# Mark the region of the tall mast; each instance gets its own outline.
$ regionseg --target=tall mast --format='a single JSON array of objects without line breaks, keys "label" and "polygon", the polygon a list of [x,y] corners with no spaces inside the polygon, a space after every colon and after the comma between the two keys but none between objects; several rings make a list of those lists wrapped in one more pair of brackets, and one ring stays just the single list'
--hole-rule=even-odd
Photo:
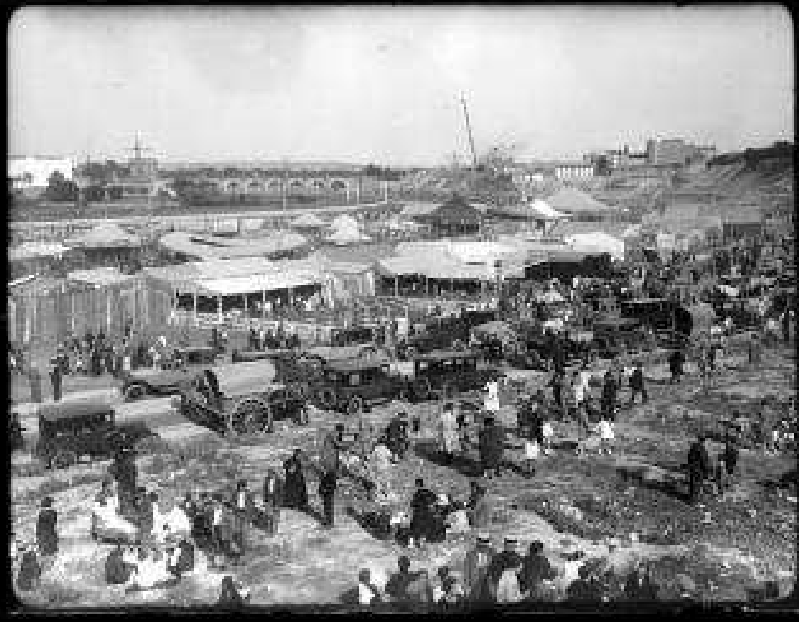
[{"label": "tall mast", "polygon": [[462,93],[461,97],[461,101],[463,108],[465,120],[469,141],[472,158],[472,179],[473,179],[477,169],[477,161],[469,116],[466,104],[465,96]]}]

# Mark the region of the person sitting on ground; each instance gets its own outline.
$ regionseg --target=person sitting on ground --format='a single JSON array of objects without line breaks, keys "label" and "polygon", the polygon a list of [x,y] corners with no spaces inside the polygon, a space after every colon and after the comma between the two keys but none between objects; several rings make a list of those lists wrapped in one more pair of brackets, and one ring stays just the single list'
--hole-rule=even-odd
[{"label": "person sitting on ground", "polygon": [[20,566],[17,576],[16,585],[19,590],[27,592],[34,590],[39,586],[42,572],[42,568],[37,555],[35,545],[24,544],[19,547],[18,552],[21,556]]},{"label": "person sitting on ground", "polygon": [[109,553],[105,563],[105,577],[107,585],[122,585],[127,583],[132,573],[133,565],[126,562],[124,558],[124,553],[120,544],[117,544],[115,548]]},{"label": "person sitting on ground", "polygon": [[385,587],[385,592],[390,598],[392,602],[407,602],[409,598],[407,591],[408,585],[418,576],[418,572],[410,572],[411,561],[407,556],[403,555],[398,558],[398,572],[390,576]]},{"label": "person sitting on ground", "polygon": [[580,567],[578,571],[578,579],[569,585],[566,592],[567,600],[571,602],[585,602],[598,603],[602,601],[602,595],[601,588],[598,582],[591,565],[587,564]]},{"label": "person sitting on ground", "polygon": [[371,583],[371,573],[369,569],[365,568],[360,571],[358,577],[358,604],[363,605],[370,605],[374,603],[378,603],[382,601],[379,589]]},{"label": "person sitting on ground", "polygon": [[245,589],[241,583],[235,581],[231,575],[225,575],[222,580],[220,596],[217,601],[217,606],[221,608],[232,609],[238,608],[249,602],[251,596],[249,590]]}]

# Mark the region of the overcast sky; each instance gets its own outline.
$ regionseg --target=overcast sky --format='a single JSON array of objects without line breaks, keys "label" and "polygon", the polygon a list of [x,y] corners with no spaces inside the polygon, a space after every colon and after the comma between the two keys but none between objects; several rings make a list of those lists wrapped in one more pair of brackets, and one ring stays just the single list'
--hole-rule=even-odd
[{"label": "overcast sky", "polygon": [[469,151],[459,96],[466,95],[478,153],[495,144],[517,144],[517,154],[544,158],[577,157],[587,151],[621,146],[642,147],[649,136],[682,137],[728,150],[793,138],[793,42],[790,18],[782,7],[724,8],[502,8],[430,8],[180,9],[26,8],[16,12],[9,26],[9,150],[12,154],[124,157],[137,129],[158,157],[168,160],[301,159],[408,164],[441,164],[456,151],[465,158]]}]

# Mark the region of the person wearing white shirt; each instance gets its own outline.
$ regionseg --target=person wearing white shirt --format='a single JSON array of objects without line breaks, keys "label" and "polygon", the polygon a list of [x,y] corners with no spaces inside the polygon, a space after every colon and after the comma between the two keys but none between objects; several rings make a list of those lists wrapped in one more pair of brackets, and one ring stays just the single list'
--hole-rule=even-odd
[{"label": "person wearing white shirt", "polygon": [[615,438],[615,434],[612,422],[604,418],[598,423],[600,438],[600,454],[604,451],[609,455],[611,452],[611,446],[612,442]]},{"label": "person wearing white shirt", "polygon": [[358,603],[362,605],[369,605],[375,602],[380,602],[381,599],[377,588],[371,584],[371,572],[367,569],[362,569],[359,574],[358,591]]}]

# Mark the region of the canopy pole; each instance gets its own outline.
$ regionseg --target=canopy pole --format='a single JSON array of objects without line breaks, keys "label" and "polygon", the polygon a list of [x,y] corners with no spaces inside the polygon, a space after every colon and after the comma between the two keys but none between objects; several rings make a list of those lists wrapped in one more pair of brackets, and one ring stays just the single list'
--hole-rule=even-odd
[{"label": "canopy pole", "polygon": [[244,312],[246,318],[248,315],[248,307],[247,294],[243,292],[242,297],[243,295],[244,305]]},{"label": "canopy pole", "polygon": [[395,287],[394,286],[395,293],[395,297],[398,298],[399,296],[398,277],[398,275],[395,275],[394,279],[394,283]]},{"label": "canopy pole", "polygon": [[196,328],[197,325],[197,294],[196,290],[194,291],[193,292],[193,323]]},{"label": "canopy pole", "polygon": [[266,305],[266,290],[262,290],[262,301],[261,314],[263,319],[265,319]]},{"label": "canopy pole", "polygon": [[222,296],[218,294],[217,298],[217,302],[218,318],[219,323],[222,323],[223,319],[222,300]]}]

